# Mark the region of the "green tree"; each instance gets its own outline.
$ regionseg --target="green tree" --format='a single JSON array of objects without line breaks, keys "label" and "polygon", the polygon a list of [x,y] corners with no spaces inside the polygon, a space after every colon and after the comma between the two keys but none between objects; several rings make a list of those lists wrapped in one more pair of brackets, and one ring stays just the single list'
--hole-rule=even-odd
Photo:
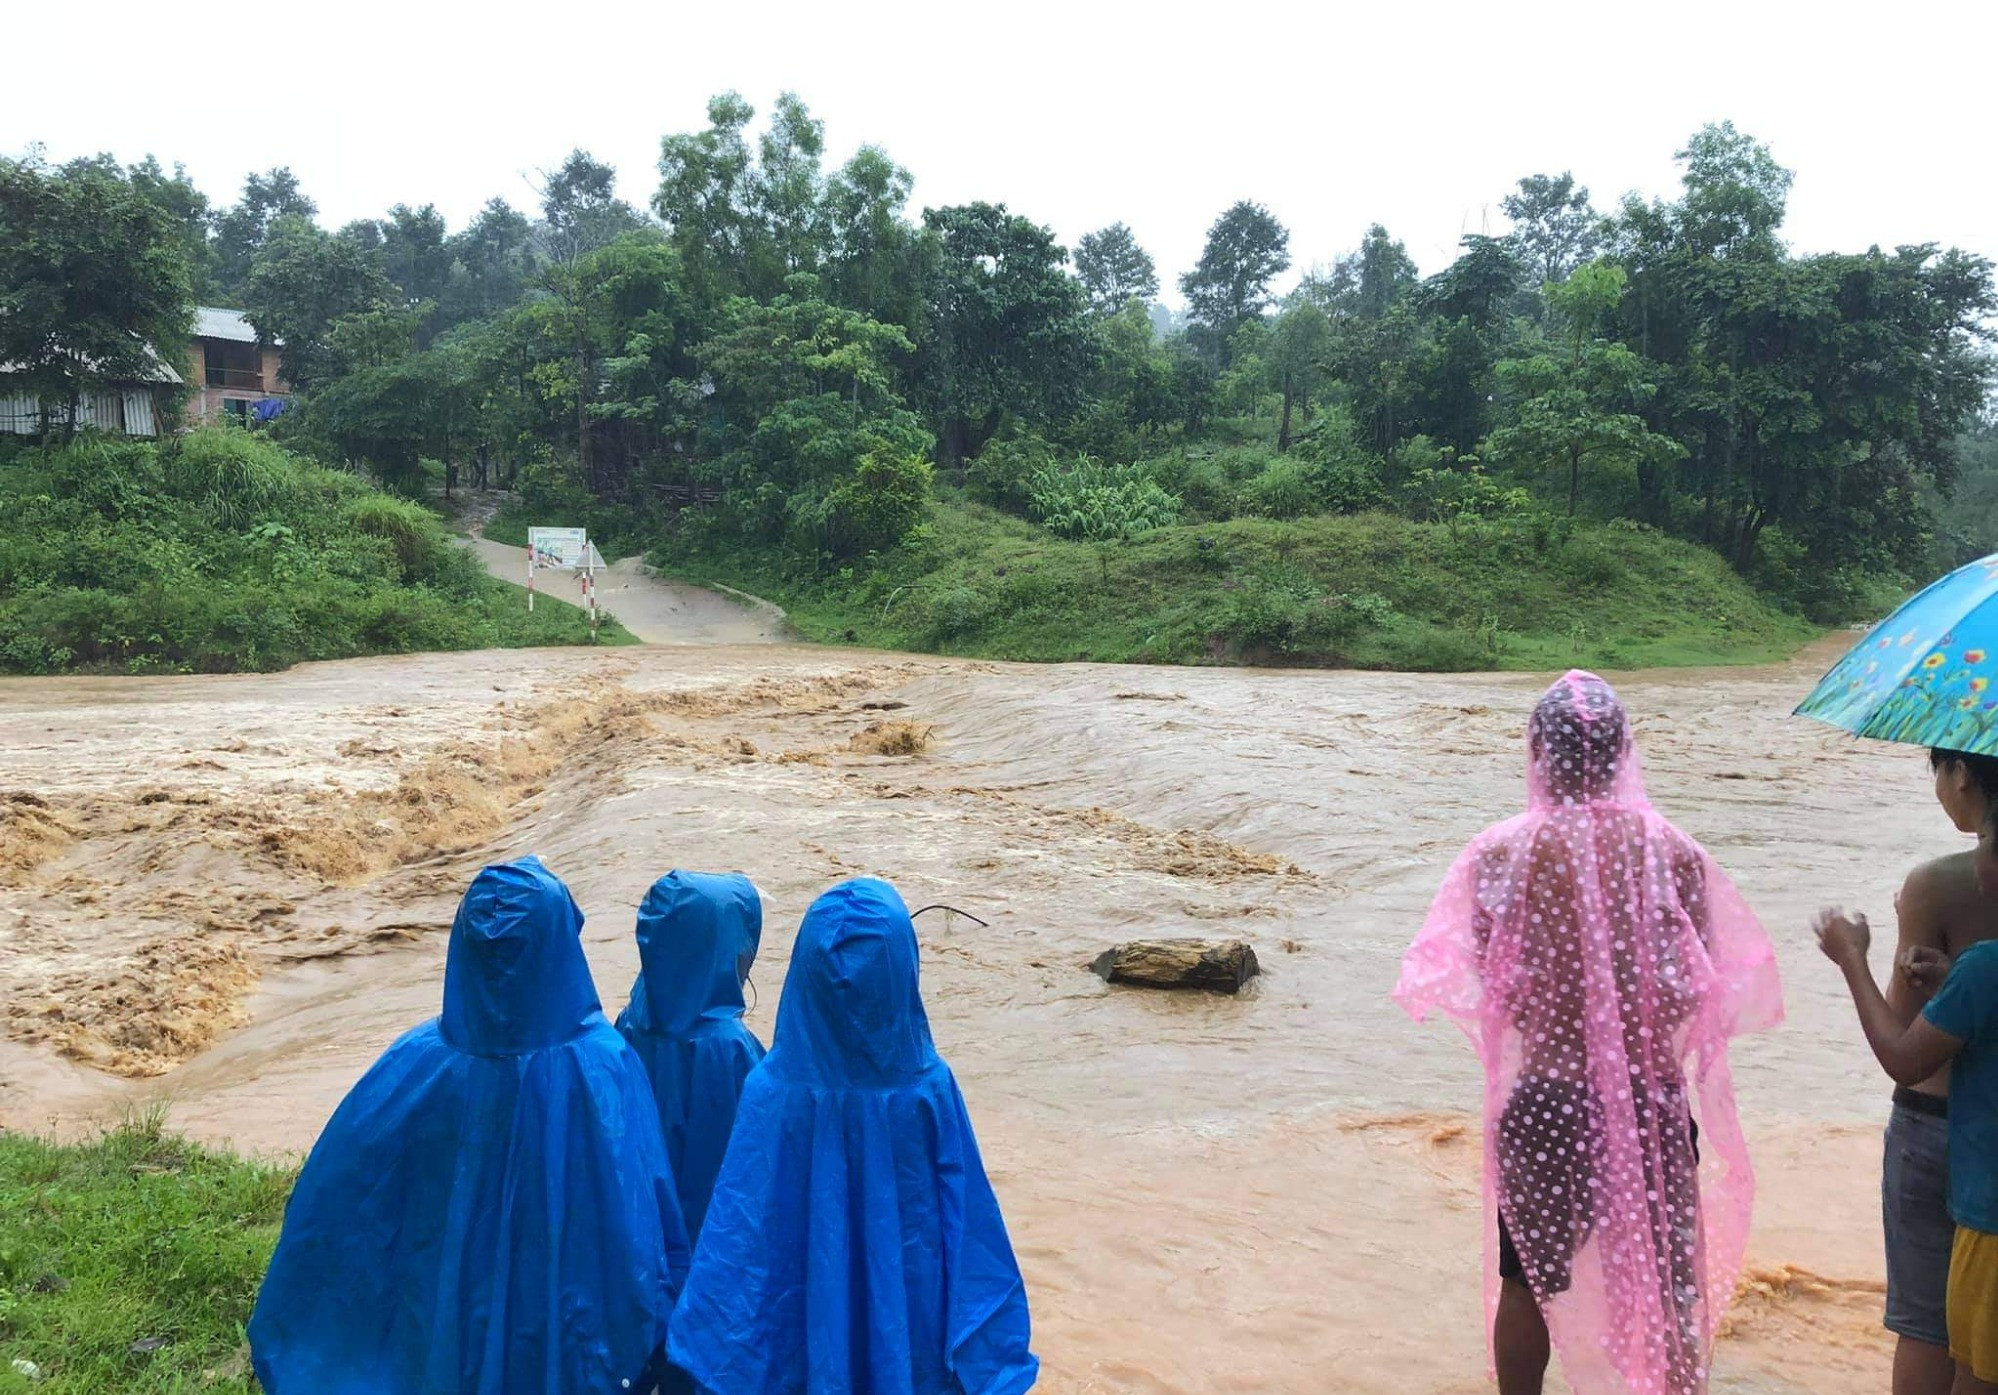
[{"label": "green tree", "polygon": [[724,448],[714,465],[728,511],[742,530],[767,541],[786,540],[799,555],[843,561],[896,543],[919,521],[927,506],[930,438],[893,389],[893,361],[913,347],[900,329],[826,302],[817,277],[799,272],[768,306],[740,297],[728,307],[729,327],[697,350],[724,415]]},{"label": "green tree", "polygon": [[651,444],[678,430],[692,390],[693,362],[690,349],[694,320],[678,254],[654,231],[632,233],[571,263],[551,265],[540,280],[542,293],[521,308],[518,327],[530,365],[525,372],[550,413],[550,441],[572,445],[583,481],[599,498],[623,498],[630,488],[633,466]]},{"label": "green tree", "polygon": [[542,214],[541,241],[543,254],[551,261],[568,264],[646,226],[644,218],[615,194],[616,170],[578,147],[553,171],[543,173],[541,181]]},{"label": "green tree", "polygon": [[391,208],[388,216],[377,223],[381,239],[380,265],[387,278],[400,289],[405,303],[442,302],[448,289],[453,259],[444,219],[434,205],[426,204],[417,210],[400,203]]},{"label": "green tree", "polygon": [[766,297],[784,284],[790,275],[800,272],[817,273],[825,256],[824,206],[825,182],[821,167],[824,148],[824,127],[794,93],[784,92],[777,99],[769,126],[758,141],[758,162],[752,187],[754,207],[762,223],[758,245],[767,250],[769,265],[753,269],[752,287]]},{"label": "green tree", "polygon": [[1767,148],[1725,121],[1703,127],[1675,157],[1683,164],[1684,197],[1677,210],[1681,238],[1694,253],[1715,256],[1767,253],[1775,249],[1775,234],[1784,219],[1793,173],[1779,165]]},{"label": "green tree", "polygon": [[311,398],[307,408],[313,427],[327,435],[344,458],[365,464],[383,484],[403,492],[415,492],[422,487],[421,462],[427,456],[454,462],[477,435],[478,397],[467,360],[460,354],[439,349],[360,367],[336,380]]},{"label": "green tree", "polygon": [[877,146],[864,146],[826,182],[822,214],[826,245],[825,283],[829,297],[836,303],[915,334],[923,321],[921,246],[915,231],[902,216],[912,185],[911,175]]},{"label": "green tree", "polygon": [[518,301],[533,270],[528,219],[500,198],[491,199],[469,225],[448,239],[445,249],[450,262],[447,284],[440,298],[440,329],[497,314]]},{"label": "green tree", "polygon": [[1074,256],[1076,274],[1088,293],[1092,307],[1098,314],[1113,315],[1122,311],[1130,301],[1149,302],[1157,293],[1159,284],[1153,259],[1137,242],[1128,226],[1119,222],[1081,237]]},{"label": "green tree", "polygon": [[215,284],[218,294],[239,305],[247,292],[253,262],[279,221],[289,218],[313,218],[318,206],[304,194],[296,176],[286,166],[247,176],[239,201],[215,218]]},{"label": "green tree", "polygon": [[1380,319],[1412,293],[1420,282],[1417,267],[1401,242],[1393,238],[1383,225],[1377,223],[1370,226],[1357,255],[1353,306],[1354,312],[1364,318]]},{"label": "green tree", "polygon": [[1030,424],[1052,423],[1076,408],[1087,367],[1090,343],[1082,287],[1063,269],[1067,256],[1048,229],[993,204],[978,203],[924,211],[924,225],[935,247],[920,362],[923,384],[939,425],[940,463],[957,468],[987,440],[1009,411]]},{"label": "green tree", "polygon": [[1332,344],[1332,322],[1322,309],[1307,300],[1290,307],[1277,318],[1271,330],[1268,357],[1276,377],[1282,401],[1277,451],[1288,452],[1292,443],[1293,408],[1299,408],[1308,420],[1311,400],[1320,388]]},{"label": "green tree", "polygon": [[653,210],[664,224],[684,269],[688,289],[704,312],[718,314],[731,297],[747,293],[750,262],[762,257],[752,155],[744,133],[755,111],[738,93],[726,92],[709,100],[707,129],[697,133],[668,135],[663,139],[659,164],[661,183],[653,199]]},{"label": "green tree", "polygon": [[1503,196],[1500,205],[1513,227],[1508,239],[1520,260],[1542,283],[1563,280],[1573,268],[1589,258],[1600,244],[1602,218],[1591,208],[1588,188],[1577,185],[1570,171],[1557,176],[1535,174],[1519,180],[1516,192]]},{"label": "green tree", "polygon": [[1290,265],[1288,232],[1263,205],[1243,200],[1228,208],[1210,228],[1203,253],[1195,268],[1182,276],[1180,283],[1194,320],[1205,326],[1222,345],[1245,320],[1260,316],[1270,303],[1270,283]]},{"label": "green tree", "polygon": [[0,160],[0,357],[41,405],[44,421],[58,417],[72,434],[81,396],[120,382],[155,380],[163,364],[180,362],[193,327],[193,303],[183,228],[142,183],[101,162],[81,161],[57,170],[34,158]]},{"label": "green tree", "polygon": [[183,165],[176,163],[169,175],[155,156],[148,154],[140,163],[130,166],[126,173],[134,189],[159,206],[173,222],[178,231],[189,268],[192,291],[198,302],[214,292],[215,254],[210,238],[211,211],[208,199],[190,180]]},{"label": "green tree", "polygon": [[1568,516],[1576,514],[1583,466],[1671,457],[1682,451],[1675,441],[1650,431],[1636,409],[1656,390],[1643,360],[1628,348],[1603,336],[1600,332],[1621,299],[1627,276],[1620,267],[1598,261],[1577,267],[1565,281],[1546,284],[1550,318],[1560,337],[1544,352],[1499,363],[1499,380],[1517,402],[1510,422],[1492,432],[1487,449],[1499,459],[1530,471],[1557,468],[1565,474]]},{"label": "green tree", "polygon": [[339,366],[332,342],[334,325],[345,317],[397,304],[396,290],[380,269],[375,254],[355,236],[329,234],[300,214],[280,218],[268,232],[252,266],[244,299],[248,317],[263,340],[279,344],[285,377],[294,388],[308,392],[336,376]]}]

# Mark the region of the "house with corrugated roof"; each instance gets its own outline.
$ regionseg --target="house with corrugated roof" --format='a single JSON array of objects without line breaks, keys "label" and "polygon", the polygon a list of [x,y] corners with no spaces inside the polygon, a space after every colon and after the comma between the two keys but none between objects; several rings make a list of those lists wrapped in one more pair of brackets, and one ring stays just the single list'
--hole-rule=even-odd
[{"label": "house with corrugated roof", "polygon": [[[241,311],[199,306],[190,348],[191,377],[184,379],[172,365],[160,359],[146,377],[104,385],[103,389],[83,394],[76,404],[76,425],[144,437],[158,436],[164,418],[163,389],[189,385],[184,415],[190,425],[230,419],[240,422],[267,419],[281,409],[289,391],[282,378],[277,344],[263,344]],[[0,362],[0,434],[37,435],[67,425],[68,409],[60,405],[46,410],[34,393],[19,390],[20,379],[8,380],[17,366]]]},{"label": "house with corrugated roof", "polygon": [[199,306],[191,351],[193,388],[186,411],[191,421],[204,423],[230,417],[240,422],[270,416],[274,408],[260,405],[289,395],[282,379],[278,344],[260,342],[257,332],[241,311]]}]

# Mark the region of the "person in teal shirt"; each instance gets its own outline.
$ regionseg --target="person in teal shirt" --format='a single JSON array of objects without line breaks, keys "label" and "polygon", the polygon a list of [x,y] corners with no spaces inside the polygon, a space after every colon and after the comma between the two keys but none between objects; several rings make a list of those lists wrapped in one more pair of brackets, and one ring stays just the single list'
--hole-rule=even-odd
[{"label": "person in teal shirt", "polygon": [[[1951,963],[1936,951],[1920,951],[1902,968],[1911,980],[1942,978],[1942,984],[1913,1023],[1902,1030],[1866,962],[1871,935],[1865,917],[1827,911],[1816,924],[1821,949],[1842,969],[1871,1049],[1896,1083],[1911,1086],[1950,1066],[1949,1159],[1949,1207],[1956,1230],[1949,1275],[1947,1305],[1949,1349],[1957,1368],[1951,1395],[1998,1395],[1998,940],[1974,944]],[[1976,856],[1978,879],[1989,894],[1998,894],[1998,814],[1982,833]]]}]

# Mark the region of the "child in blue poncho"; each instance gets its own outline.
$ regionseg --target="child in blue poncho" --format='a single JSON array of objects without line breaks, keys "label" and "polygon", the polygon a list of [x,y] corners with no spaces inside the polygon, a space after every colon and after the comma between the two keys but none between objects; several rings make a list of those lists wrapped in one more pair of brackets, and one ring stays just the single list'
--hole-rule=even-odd
[{"label": "child in blue poncho", "polygon": [[864,878],[840,884],[815,901],[799,929],[769,1055],[748,1078],[669,1343],[670,1359],[709,1395],[1020,1395],[1036,1382],[1025,1290],[956,1082],[932,1043],[918,987],[917,945],[908,910],[891,885]]},{"label": "child in blue poncho", "polygon": [[451,930],[441,1015],[394,1042],[339,1106],[302,1169],[248,1332],[255,1374],[268,1395],[574,1395],[647,1389],[688,1256],[684,1228],[648,1082],[638,1058],[602,1015],[579,940],[583,917],[563,884],[533,857],[482,869],[465,895]]},{"label": "child in blue poncho", "polygon": [[697,1239],[733,1126],[743,1082],[765,1051],[743,1022],[743,989],[758,949],[762,922],[760,897],[747,876],[673,872],[653,883],[639,909],[636,928],[642,967],[616,1027],[646,1066],[689,1235]]}]

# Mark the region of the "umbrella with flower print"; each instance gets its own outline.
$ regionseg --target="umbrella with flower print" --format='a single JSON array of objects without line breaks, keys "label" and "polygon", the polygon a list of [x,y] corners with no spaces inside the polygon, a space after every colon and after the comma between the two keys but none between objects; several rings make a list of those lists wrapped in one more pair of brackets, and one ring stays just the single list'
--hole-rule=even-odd
[{"label": "umbrella with flower print", "polygon": [[1997,553],[1940,579],[1903,605],[1838,662],[1796,711],[1866,737],[1998,756],[1998,692],[1990,683],[1998,674],[1998,558]]}]

